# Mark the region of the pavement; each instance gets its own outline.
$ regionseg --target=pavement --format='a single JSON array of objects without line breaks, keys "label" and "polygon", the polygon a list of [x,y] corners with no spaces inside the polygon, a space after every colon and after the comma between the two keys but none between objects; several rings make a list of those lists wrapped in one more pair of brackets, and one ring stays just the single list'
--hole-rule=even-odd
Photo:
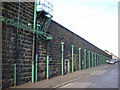
[{"label": "pavement", "polygon": [[87,76],[91,74],[96,71],[100,70],[108,66],[111,66],[108,64],[104,64],[94,67],[90,67],[92,68],[82,70],[76,71],[75,72],[64,75],[57,76],[53,78],[40,81],[39,81],[35,83],[28,83],[17,86],[11,87],[12,88],[16,88],[14,89],[21,88],[58,88],[74,81]]},{"label": "pavement", "polygon": [[106,66],[102,69],[95,71],[89,75],[87,76],[76,80],[61,87],[59,88],[110,88],[114,89],[112,88],[117,89],[118,87],[118,65],[116,62],[115,64],[107,66]]}]

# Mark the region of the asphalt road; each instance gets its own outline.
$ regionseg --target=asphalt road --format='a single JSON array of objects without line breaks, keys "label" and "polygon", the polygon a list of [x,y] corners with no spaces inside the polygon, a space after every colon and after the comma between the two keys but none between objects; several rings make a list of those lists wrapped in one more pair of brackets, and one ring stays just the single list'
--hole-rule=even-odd
[{"label": "asphalt road", "polygon": [[103,68],[97,71],[95,71],[89,75],[85,77],[79,79],[65,85],[59,88],[118,88],[118,63],[116,63],[116,64],[104,66]]}]

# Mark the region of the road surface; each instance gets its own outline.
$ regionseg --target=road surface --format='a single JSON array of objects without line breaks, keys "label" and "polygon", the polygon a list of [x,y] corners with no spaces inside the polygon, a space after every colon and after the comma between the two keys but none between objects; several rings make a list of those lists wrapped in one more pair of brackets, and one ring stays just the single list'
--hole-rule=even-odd
[{"label": "road surface", "polygon": [[116,64],[104,66],[103,68],[97,71],[95,71],[89,75],[74,81],[63,86],[59,87],[60,88],[118,88],[118,63],[116,63]]}]

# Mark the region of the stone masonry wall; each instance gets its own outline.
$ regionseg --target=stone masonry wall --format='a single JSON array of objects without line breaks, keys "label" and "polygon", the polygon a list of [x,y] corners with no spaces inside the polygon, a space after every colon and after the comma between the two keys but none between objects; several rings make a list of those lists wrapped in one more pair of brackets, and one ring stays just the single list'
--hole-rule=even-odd
[{"label": "stone masonry wall", "polygon": [[[2,28],[1,30],[2,26],[2,22],[0,22],[0,89],[2,89]],[[2,14],[2,10],[0,10],[0,17]],[[0,6],[1,8],[2,4],[0,1]]]},{"label": "stone masonry wall", "polygon": [[[2,88],[7,88],[13,86],[14,86],[15,79],[14,75],[15,67],[15,63],[16,65],[16,85],[25,84],[23,83],[31,82],[32,72],[32,60],[36,61],[33,58],[34,54],[33,50],[34,38],[33,39],[34,34],[32,32],[25,29],[22,29],[16,26],[10,25],[4,22],[0,22],[0,27],[2,28],[0,32],[0,34],[3,33],[0,36],[0,45],[2,48],[0,55],[0,61],[2,55]],[[62,26],[56,22],[55,21],[51,21],[51,23],[48,29],[47,33],[48,33],[54,38],[50,41],[46,41],[40,38],[39,37],[38,56],[38,81],[45,79],[46,79],[46,58],[47,54],[50,56],[49,61],[49,77],[51,78],[56,76],[61,75],[61,42],[65,42],[64,51],[64,59],[68,59],[70,62],[70,72],[71,70],[71,45],[74,45],[74,58],[75,62],[74,63],[75,67],[75,71],[78,70],[78,48],[81,48],[81,63],[83,62],[84,58],[84,49],[106,56],[111,57],[101,50],[95,46],[79,36],[72,32],[66,28]],[[22,3],[15,3],[11,2],[13,3],[2,3],[3,7],[9,9],[8,11],[4,11],[4,8],[2,12],[2,13],[4,17],[9,18],[14,17],[18,17],[17,22],[20,22],[24,24],[24,25],[28,25],[28,23],[34,24],[33,23],[33,18],[34,4],[32,3],[20,2]],[[20,8],[15,8],[15,5],[22,7]],[[23,22],[19,20],[24,20],[24,22]],[[81,64],[83,70],[83,64]],[[90,60],[92,63],[91,59]],[[34,65],[35,67],[35,62]]]},{"label": "stone masonry wall", "polygon": [[[71,31],[54,21],[52,21],[49,28],[48,29],[48,33],[52,35],[53,37],[53,41],[52,39],[49,43],[49,47],[50,63],[50,77],[57,75],[60,75],[61,73],[61,42],[65,42],[64,51],[65,49],[64,54],[64,59],[69,59],[70,61],[70,67],[71,65],[71,51],[72,53],[71,49],[72,51],[71,45],[74,45],[74,52],[75,68],[74,66],[75,70],[78,70],[78,48],[81,48],[81,64],[84,60],[84,50],[85,48],[88,52],[89,51],[99,54],[110,57],[112,57],[108,55],[103,51],[97,47],[92,44],[81,37],[77,35]],[[90,58],[90,62],[92,65],[92,61]],[[83,69],[83,65],[82,63],[82,67]],[[88,58],[87,56],[86,59]],[[71,67],[70,70],[71,72]],[[65,65],[65,62],[64,63]]]},{"label": "stone masonry wall", "polygon": [[[14,26],[4,22],[0,22],[2,29],[1,28],[2,36],[2,40],[0,44],[0,45],[2,44],[2,82],[2,88],[7,88],[13,86],[14,86],[15,76],[14,78],[15,65],[16,63],[16,85],[25,84],[23,83],[31,82],[32,74],[32,60],[36,61],[33,58],[34,54],[33,49],[34,40],[33,36],[34,36],[33,32],[26,30],[27,29],[22,29],[16,26]],[[16,22],[21,23],[24,25],[28,25],[28,23],[34,24],[33,23],[33,18],[34,4],[31,2],[22,2],[20,3],[6,2],[1,4],[4,6],[2,7],[7,8],[5,10],[3,9],[2,15],[6,18],[10,19],[15,17],[16,19]],[[38,54],[38,81],[46,78],[46,63],[47,49],[47,45],[48,41],[43,40],[40,38],[39,37]],[[34,63],[34,68],[35,66],[35,61]],[[18,5],[19,7],[19,8],[17,7]],[[19,18],[16,18],[17,16]],[[14,21],[13,23],[15,23]],[[1,37],[0,39],[1,41]],[[35,67],[34,70],[35,71]],[[35,72],[33,73],[35,74]]]}]

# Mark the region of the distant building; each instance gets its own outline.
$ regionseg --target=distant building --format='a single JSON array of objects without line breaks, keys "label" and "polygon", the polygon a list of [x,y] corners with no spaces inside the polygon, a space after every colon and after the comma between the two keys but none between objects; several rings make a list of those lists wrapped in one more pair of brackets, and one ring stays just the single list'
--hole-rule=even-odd
[{"label": "distant building", "polygon": [[106,53],[112,56],[112,59],[119,59],[117,56],[110,52],[106,50],[105,51]]}]

